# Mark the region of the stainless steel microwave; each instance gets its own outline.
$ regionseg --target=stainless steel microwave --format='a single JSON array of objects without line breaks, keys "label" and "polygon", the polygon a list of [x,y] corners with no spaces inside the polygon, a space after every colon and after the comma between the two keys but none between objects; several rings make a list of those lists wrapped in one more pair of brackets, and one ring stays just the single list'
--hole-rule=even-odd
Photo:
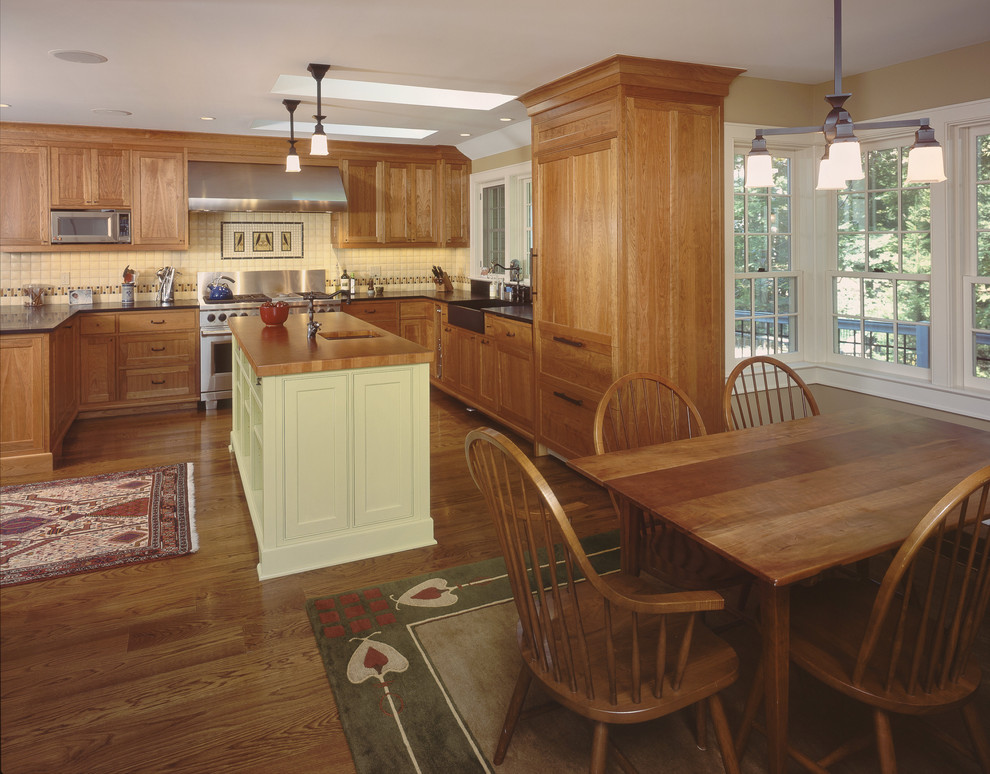
[{"label": "stainless steel microwave", "polygon": [[84,211],[51,211],[51,244],[118,243],[131,243],[130,212],[125,210],[88,210]]}]

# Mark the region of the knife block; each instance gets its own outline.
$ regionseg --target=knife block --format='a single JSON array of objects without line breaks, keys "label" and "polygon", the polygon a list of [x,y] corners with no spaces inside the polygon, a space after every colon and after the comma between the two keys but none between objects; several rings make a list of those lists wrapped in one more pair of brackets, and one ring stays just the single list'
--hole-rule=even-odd
[{"label": "knife block", "polygon": [[441,271],[441,279],[435,281],[437,285],[437,292],[453,292],[454,289],[451,281],[445,271]]}]

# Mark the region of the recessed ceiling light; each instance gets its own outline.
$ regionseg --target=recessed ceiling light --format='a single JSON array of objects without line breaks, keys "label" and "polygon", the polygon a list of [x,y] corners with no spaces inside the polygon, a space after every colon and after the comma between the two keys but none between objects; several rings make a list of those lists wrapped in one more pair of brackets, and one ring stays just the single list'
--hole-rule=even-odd
[{"label": "recessed ceiling light", "polygon": [[[396,139],[422,139],[436,133],[435,129],[417,129],[394,127],[385,127],[336,124],[322,123],[327,135],[334,135],[376,137]],[[251,128],[257,130],[289,134],[289,121],[254,120]],[[295,130],[298,135],[312,132],[315,127],[315,123],[310,123],[295,121]]]},{"label": "recessed ceiling light", "polygon": [[6,103],[0,103],[0,108],[9,108],[10,106],[10,104]]},{"label": "recessed ceiling light", "polygon": [[96,53],[78,50],[51,50],[48,53],[55,57],[64,61],[76,63],[91,64],[104,63],[108,61],[107,57]]},{"label": "recessed ceiling light", "polygon": [[96,108],[91,110],[94,114],[107,115],[128,116],[132,115],[132,112],[120,109],[102,108]]},{"label": "recessed ceiling light", "polygon": [[[374,82],[345,80],[329,77],[322,80],[322,98],[358,101],[365,101],[478,110],[490,110],[514,99],[513,95],[411,86]],[[315,96],[315,85],[312,78],[290,75],[280,75],[271,93],[301,96]]]},{"label": "recessed ceiling light", "polygon": [[212,121],[216,120],[215,117],[209,116],[201,116],[200,119],[204,121]]},{"label": "recessed ceiling light", "polygon": [[469,133],[463,132],[459,134],[462,137],[469,137],[472,135]]},{"label": "recessed ceiling light", "polygon": [[513,120],[511,117],[501,117],[499,120],[503,122],[509,122]]}]

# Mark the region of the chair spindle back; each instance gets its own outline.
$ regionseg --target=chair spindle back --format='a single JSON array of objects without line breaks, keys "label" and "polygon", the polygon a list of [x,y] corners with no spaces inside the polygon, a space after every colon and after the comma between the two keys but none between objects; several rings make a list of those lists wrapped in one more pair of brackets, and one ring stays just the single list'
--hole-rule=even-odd
[{"label": "chair spindle back", "polygon": [[740,362],[729,375],[723,396],[723,409],[727,430],[735,430],[803,418],[819,414],[820,410],[814,397],[807,385],[794,370],[784,363],[772,357],[756,356]]}]

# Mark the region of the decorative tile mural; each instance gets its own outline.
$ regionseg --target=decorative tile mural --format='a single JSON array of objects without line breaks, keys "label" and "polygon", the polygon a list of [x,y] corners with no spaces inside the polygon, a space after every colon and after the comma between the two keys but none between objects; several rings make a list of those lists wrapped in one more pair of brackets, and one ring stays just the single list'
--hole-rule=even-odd
[{"label": "decorative tile mural", "polygon": [[299,222],[226,222],[221,223],[221,259],[288,258],[303,258],[303,224]]}]

